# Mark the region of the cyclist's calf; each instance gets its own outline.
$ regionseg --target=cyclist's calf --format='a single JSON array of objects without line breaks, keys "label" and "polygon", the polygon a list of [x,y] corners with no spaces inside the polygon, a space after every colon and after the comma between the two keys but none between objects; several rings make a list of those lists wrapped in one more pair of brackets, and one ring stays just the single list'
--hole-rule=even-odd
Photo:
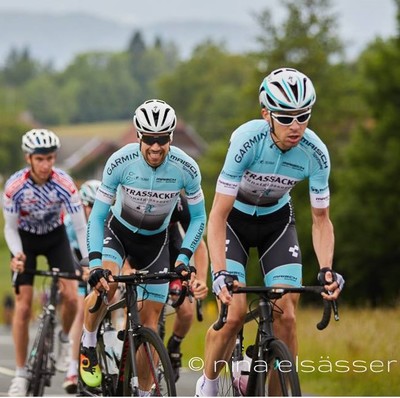
[{"label": "cyclist's calf", "polygon": [[274,322],[273,326],[275,335],[280,339],[284,341],[289,348],[293,355],[296,356],[297,352],[296,315],[296,309],[299,298],[299,294],[288,293],[280,299],[276,301],[277,308],[274,312]]}]

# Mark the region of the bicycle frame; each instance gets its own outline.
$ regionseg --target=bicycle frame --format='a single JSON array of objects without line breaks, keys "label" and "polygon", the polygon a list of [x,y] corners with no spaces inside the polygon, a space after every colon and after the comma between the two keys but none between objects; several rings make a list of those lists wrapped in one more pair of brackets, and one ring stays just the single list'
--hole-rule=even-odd
[{"label": "bicycle frame", "polygon": [[[126,289],[125,294],[125,298],[114,304],[107,306],[107,313],[126,306],[126,319],[124,333],[119,332],[117,337],[123,340],[122,349],[118,366],[118,375],[111,385],[103,386],[103,395],[106,389],[111,395],[124,396],[128,384],[130,394],[135,396],[139,395],[139,370],[137,367],[136,357],[139,344],[149,357],[149,361],[147,363],[150,367],[150,374],[153,375],[153,388],[156,392],[161,393],[160,388],[156,380],[158,379],[158,365],[157,360],[164,363],[162,365],[168,374],[172,375],[172,369],[166,349],[160,337],[156,332],[141,325],[138,308],[137,307],[138,300],[137,285],[156,280],[170,280],[180,278],[188,279],[188,277],[183,277],[173,272],[164,273],[148,274],[139,272],[131,275],[113,275],[114,281],[125,283]],[[92,312],[96,312],[104,298],[100,296],[93,308],[88,311]],[[147,345],[149,344],[156,349],[157,358],[154,362],[153,354],[145,350],[151,347]],[[183,302],[187,291],[185,288],[179,301]],[[174,382],[173,387],[169,384],[169,388],[172,389],[171,395],[176,395]],[[100,352],[99,359],[103,356]]]},{"label": "bicycle frame", "polygon": [[[255,293],[259,296],[257,309],[248,313],[246,322],[258,318],[258,326],[248,380],[247,384],[246,395],[253,396],[264,395],[265,389],[266,375],[272,370],[268,367],[270,357],[279,358],[274,356],[279,352],[280,359],[284,361],[289,361],[293,364],[293,358],[285,344],[274,335],[273,326],[274,300],[280,298],[287,293],[298,293],[311,292],[320,294],[325,289],[321,286],[283,287],[239,287],[234,290],[232,285],[228,287],[233,294],[248,293]],[[300,394],[300,386],[297,374],[293,368],[290,374],[285,375],[281,372],[277,372],[283,395],[288,395],[288,390],[293,388],[292,392],[296,394]],[[327,326],[330,320],[331,308],[334,312],[336,321],[338,319],[337,306],[324,299],[324,312],[321,322],[318,323],[317,327],[320,331]],[[243,360],[243,332],[241,331],[238,335],[232,357],[232,361],[239,361]],[[228,306],[221,305],[219,319],[213,326],[215,330],[220,329],[226,321],[227,317]],[[232,375],[232,384],[234,395],[241,395],[239,383],[235,385]],[[262,363],[267,365],[264,373],[257,371],[256,367],[260,368]],[[285,387],[287,381],[291,388]],[[288,376],[288,381],[284,378]]]},{"label": "bicycle frame", "polygon": [[[42,311],[39,317],[40,320],[38,329],[35,336],[34,341],[28,355],[27,362],[28,378],[29,380],[27,394],[31,394],[35,396],[43,396],[44,388],[51,385],[51,378],[55,375],[56,371],[55,365],[56,361],[54,353],[54,336],[56,325],[56,312],[58,289],[58,283],[60,279],[80,279],[80,276],[69,272],[61,272],[56,268],[49,270],[27,270],[24,272],[37,276],[51,277],[50,294],[43,306]],[[18,278],[18,274],[15,273],[13,277],[13,285],[17,294],[19,293]]]}]

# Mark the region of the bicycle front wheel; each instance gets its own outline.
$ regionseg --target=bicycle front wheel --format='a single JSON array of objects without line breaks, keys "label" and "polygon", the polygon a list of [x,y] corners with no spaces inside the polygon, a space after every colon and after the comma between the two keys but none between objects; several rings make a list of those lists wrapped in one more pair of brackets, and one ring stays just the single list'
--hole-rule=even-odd
[{"label": "bicycle front wheel", "polygon": [[136,353],[135,357],[138,374],[133,376],[131,358],[128,359],[125,369],[123,391],[123,396],[134,395],[139,392],[135,390],[135,380],[137,380],[139,390],[143,393],[148,393],[152,396],[176,396],[176,389],[173,372],[168,353],[162,341],[157,333],[150,329],[145,327],[141,327],[134,337]]},{"label": "bicycle front wheel", "polygon": [[293,358],[287,346],[281,340],[274,340],[270,342],[269,347],[265,355],[265,360],[267,364],[267,372],[260,372],[258,375],[258,382],[256,386],[256,396],[263,396],[271,395],[278,396],[301,396],[300,383]]}]

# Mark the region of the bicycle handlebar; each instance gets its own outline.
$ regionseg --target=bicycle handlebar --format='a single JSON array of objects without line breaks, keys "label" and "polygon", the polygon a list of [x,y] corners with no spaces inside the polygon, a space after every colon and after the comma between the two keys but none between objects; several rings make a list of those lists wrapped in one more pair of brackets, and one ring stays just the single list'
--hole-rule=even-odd
[{"label": "bicycle handlebar", "polygon": [[[270,299],[277,299],[288,293],[301,293],[310,292],[320,294],[326,290],[321,286],[284,287],[239,287],[235,289],[227,285],[229,290],[234,294],[247,293],[255,293],[261,296],[263,295]],[[338,309],[336,301],[330,301],[323,299],[324,309],[321,321],[316,326],[318,330],[322,330],[326,328],[330,321],[332,310],[336,321],[339,320]],[[228,313],[229,306],[225,304],[221,304],[218,320],[213,325],[213,330],[218,330],[222,328],[226,322]]]},{"label": "bicycle handlebar", "polygon": [[[170,272],[160,272],[154,273],[138,272],[128,275],[112,275],[114,282],[120,283],[124,283],[128,285],[137,285],[147,283],[151,281],[158,281],[162,280],[167,281],[171,281],[177,279],[184,281],[188,281],[190,278],[190,274],[183,276],[175,272],[168,271]],[[95,313],[100,307],[103,301],[108,306],[107,296],[107,292],[103,290],[97,298],[95,303],[89,310],[90,313]],[[171,305],[175,308],[182,304],[185,298],[188,294],[188,290],[187,286],[183,285],[179,298]],[[107,282],[112,282],[108,280]]]},{"label": "bicycle handlebar", "polygon": [[12,279],[12,286],[15,290],[16,294],[19,294],[19,284],[17,283],[19,275],[26,274],[56,278],[64,279],[77,280],[82,280],[82,276],[83,275],[69,272],[61,271],[57,268],[53,268],[50,270],[38,270],[26,269],[22,272],[14,271]]}]

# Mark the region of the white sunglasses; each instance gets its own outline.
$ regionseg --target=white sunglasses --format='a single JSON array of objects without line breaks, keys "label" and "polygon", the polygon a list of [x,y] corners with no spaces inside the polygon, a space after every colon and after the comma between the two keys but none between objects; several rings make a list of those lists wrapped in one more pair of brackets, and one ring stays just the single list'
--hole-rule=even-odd
[{"label": "white sunglasses", "polygon": [[305,112],[297,115],[289,115],[285,114],[285,115],[276,114],[272,112],[270,113],[272,118],[282,125],[290,125],[296,120],[299,124],[303,124],[307,122],[310,119],[311,115],[311,110],[309,110]]}]

